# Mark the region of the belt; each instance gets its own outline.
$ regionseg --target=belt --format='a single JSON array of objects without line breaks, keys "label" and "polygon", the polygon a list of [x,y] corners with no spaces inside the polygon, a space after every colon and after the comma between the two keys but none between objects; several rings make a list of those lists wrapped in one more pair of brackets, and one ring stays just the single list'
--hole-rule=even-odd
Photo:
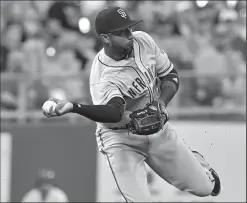
[{"label": "belt", "polygon": [[128,129],[128,124],[124,125],[126,126],[118,127],[114,127],[108,129],[117,130]]}]

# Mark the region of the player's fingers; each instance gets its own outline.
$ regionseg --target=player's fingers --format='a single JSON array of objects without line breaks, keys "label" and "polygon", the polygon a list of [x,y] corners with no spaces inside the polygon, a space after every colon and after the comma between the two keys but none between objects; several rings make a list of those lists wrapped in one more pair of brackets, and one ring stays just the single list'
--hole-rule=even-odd
[{"label": "player's fingers", "polygon": [[44,110],[43,113],[48,119],[50,117],[49,113],[48,115]]},{"label": "player's fingers", "polygon": [[56,114],[50,114],[48,118],[59,116]]},{"label": "player's fingers", "polygon": [[63,115],[69,112],[69,108],[68,103],[60,103],[56,106],[55,111],[55,113],[59,116]]},{"label": "player's fingers", "polygon": [[44,115],[48,118],[57,116],[56,112],[47,112],[43,110],[44,111],[42,111]]},{"label": "player's fingers", "polygon": [[64,105],[60,104],[58,104],[55,109],[55,114],[59,116],[60,116],[64,114]]},{"label": "player's fingers", "polygon": [[59,116],[63,115],[62,114],[62,111],[56,108],[55,111],[55,113]]}]

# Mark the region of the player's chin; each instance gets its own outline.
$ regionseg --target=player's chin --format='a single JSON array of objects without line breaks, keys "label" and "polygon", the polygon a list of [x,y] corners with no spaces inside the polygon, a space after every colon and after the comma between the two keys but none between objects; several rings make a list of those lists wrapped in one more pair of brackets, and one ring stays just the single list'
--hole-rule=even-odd
[{"label": "player's chin", "polygon": [[127,43],[127,47],[130,47],[132,50],[133,46],[133,40],[132,40]]},{"label": "player's chin", "polygon": [[133,48],[133,44],[127,44],[126,48],[125,46],[125,51],[126,53],[130,53],[131,52]]}]

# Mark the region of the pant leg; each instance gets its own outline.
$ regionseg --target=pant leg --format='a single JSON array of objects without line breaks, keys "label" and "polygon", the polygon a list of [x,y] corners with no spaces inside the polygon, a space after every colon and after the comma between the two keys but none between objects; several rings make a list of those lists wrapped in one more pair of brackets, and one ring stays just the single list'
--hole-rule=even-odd
[{"label": "pant leg", "polygon": [[206,164],[204,163],[197,157],[194,154],[190,149],[185,143],[182,138],[180,138],[168,123],[167,127],[161,133],[152,135],[149,136],[150,142],[150,146],[146,162],[159,176],[180,190],[189,192],[197,196],[206,196],[210,195],[213,189],[214,185],[213,179],[205,168]]},{"label": "pant leg", "polygon": [[103,149],[102,153],[104,154],[113,175],[118,188],[123,197],[126,202],[151,202],[151,195],[148,186],[146,170],[144,161],[145,159],[144,155],[140,153],[136,150],[128,146],[123,145],[119,145],[119,146],[107,148],[105,152]]}]

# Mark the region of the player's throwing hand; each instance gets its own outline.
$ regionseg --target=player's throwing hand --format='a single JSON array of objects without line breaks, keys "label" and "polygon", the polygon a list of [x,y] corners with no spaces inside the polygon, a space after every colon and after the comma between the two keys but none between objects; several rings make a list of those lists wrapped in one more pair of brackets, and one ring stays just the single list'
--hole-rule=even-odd
[{"label": "player's throwing hand", "polygon": [[43,113],[44,115],[49,118],[52,117],[61,116],[67,113],[72,112],[73,108],[73,104],[70,102],[65,100],[61,100],[56,98],[51,98],[47,101],[52,101],[56,103],[56,105],[54,109],[54,110],[47,111],[43,108],[42,107]]}]

